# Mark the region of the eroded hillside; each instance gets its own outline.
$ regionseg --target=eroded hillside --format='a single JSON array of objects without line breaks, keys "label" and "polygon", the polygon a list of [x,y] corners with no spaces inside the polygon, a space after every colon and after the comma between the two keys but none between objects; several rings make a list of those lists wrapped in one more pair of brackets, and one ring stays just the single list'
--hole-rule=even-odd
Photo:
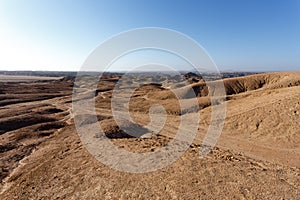
[{"label": "eroded hillside", "polygon": [[[203,80],[189,81],[190,87],[183,85],[174,89],[179,91],[188,106],[192,97],[187,96],[191,87],[195,93],[201,109],[199,113],[201,119],[196,137],[193,143],[180,159],[167,167],[150,173],[138,174],[119,172],[100,163],[88,152],[77,134],[71,109],[72,103],[73,79],[68,79],[14,83],[0,83],[0,159],[1,199],[129,199],[151,199],[155,198],[180,199],[231,199],[235,198],[270,199],[279,197],[285,199],[298,199],[300,195],[300,165],[299,161],[300,149],[300,134],[299,130],[300,112],[300,72],[293,73],[271,73],[224,79],[224,83],[226,94],[226,119],[222,134],[215,148],[204,158],[199,159],[199,153],[203,147],[202,142],[210,123],[211,102],[207,85]],[[152,105],[163,105],[168,116],[164,128],[157,134],[138,138],[132,137],[119,128],[112,115],[111,105],[112,91],[120,76],[107,76],[101,80],[94,92],[97,118],[105,133],[116,146],[132,152],[153,152],[169,143],[173,138],[180,123],[180,116],[189,114],[193,109],[182,113],[175,94],[167,87],[162,84],[147,84],[136,90],[132,96],[129,106],[131,116],[137,125],[142,127],[150,123],[149,110]],[[76,116],[83,126],[94,123],[92,116]]]}]

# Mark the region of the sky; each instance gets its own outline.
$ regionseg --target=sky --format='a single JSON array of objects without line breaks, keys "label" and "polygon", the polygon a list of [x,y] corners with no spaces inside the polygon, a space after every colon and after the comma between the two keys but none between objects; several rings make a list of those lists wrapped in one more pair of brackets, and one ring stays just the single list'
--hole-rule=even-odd
[{"label": "sky", "polygon": [[[197,41],[209,54],[221,71],[300,71],[300,0],[167,0],[0,0],[0,70],[40,70],[63,71],[74,71],[78,70],[92,51],[103,42],[114,35],[132,29],[146,27],[158,27],[171,29],[183,33]],[[141,53],[136,56],[131,56],[131,60],[141,58]],[[176,65],[178,59],[174,59],[172,64]],[[150,58],[159,56],[152,53]],[[182,63],[178,60],[178,65],[182,67]],[[162,54],[161,56],[172,57]]]}]

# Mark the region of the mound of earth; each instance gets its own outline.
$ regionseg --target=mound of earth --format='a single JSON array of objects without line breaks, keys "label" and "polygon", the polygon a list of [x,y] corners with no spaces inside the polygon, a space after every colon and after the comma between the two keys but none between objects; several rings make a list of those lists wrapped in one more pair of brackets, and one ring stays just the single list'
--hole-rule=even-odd
[{"label": "mound of earth", "polygon": [[[164,199],[299,199],[300,193],[300,149],[300,134],[299,130],[300,112],[300,72],[282,72],[258,74],[241,77],[223,79],[226,97],[226,114],[224,128],[216,146],[207,156],[199,159],[199,153],[206,148],[202,143],[211,122],[211,101],[208,86],[220,83],[220,80],[205,82],[203,80],[166,84],[167,75],[154,80],[164,80],[164,83],[146,84],[136,89],[132,95],[129,104],[120,106],[128,106],[133,122],[121,121],[117,124],[111,108],[111,100],[120,75],[104,75],[95,90],[86,91],[82,97],[73,101],[79,102],[94,101],[96,114],[77,115],[72,111],[72,93],[75,78],[52,80],[17,82],[0,82],[0,195],[2,199]],[[197,135],[193,142],[178,160],[164,168],[152,172],[138,174],[118,171],[103,164],[90,154],[78,136],[74,121],[86,131],[91,124],[99,123],[105,135],[95,134],[95,140],[105,136],[117,147],[130,152],[141,153],[157,152],[161,147],[168,147],[169,142],[181,143],[180,137],[175,139],[182,117],[198,113],[200,117]],[[150,125],[153,120],[163,123],[163,129],[155,130]],[[90,84],[89,77],[85,76],[82,82],[86,86]],[[128,87],[135,82],[134,78],[126,81]],[[140,137],[133,137],[131,133],[138,131]],[[161,105],[165,110],[161,111],[157,105]],[[165,114],[165,121],[161,120],[162,115]],[[181,106],[177,98],[181,97]],[[195,108],[193,102],[198,103]]]}]

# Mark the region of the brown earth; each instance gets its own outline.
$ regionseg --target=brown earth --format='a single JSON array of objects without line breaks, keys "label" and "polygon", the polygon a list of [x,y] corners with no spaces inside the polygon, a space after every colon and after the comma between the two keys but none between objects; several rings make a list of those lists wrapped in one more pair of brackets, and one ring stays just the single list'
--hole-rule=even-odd
[{"label": "brown earth", "polygon": [[[0,192],[1,199],[300,199],[300,132],[299,128],[300,114],[300,72],[261,74],[234,78],[224,79],[224,85],[227,93],[226,102],[227,111],[224,129],[216,147],[205,158],[199,158],[199,152],[203,149],[202,141],[210,124],[211,103],[206,83],[193,81],[189,82],[195,92],[201,109],[199,113],[201,120],[196,138],[184,155],[172,164],[162,169],[150,173],[134,174],[117,171],[97,161],[83,146],[75,128],[73,116],[71,112],[73,81],[69,79],[0,83]],[[179,104],[173,92],[158,84],[149,84],[141,87],[132,95],[129,107],[133,120],[141,127],[150,122],[149,110],[152,105],[158,104],[163,105],[168,115],[165,126],[158,134],[139,138],[132,137],[119,128],[114,120],[110,106],[113,89],[118,76],[102,78],[95,92],[97,118],[106,134],[115,145],[132,152],[151,152],[167,144],[173,138],[180,123],[180,116],[190,113],[181,113]],[[83,126],[94,123],[92,116],[75,116]],[[189,93],[187,85],[176,89],[184,95]],[[192,100],[187,96],[183,101],[187,104]]]}]

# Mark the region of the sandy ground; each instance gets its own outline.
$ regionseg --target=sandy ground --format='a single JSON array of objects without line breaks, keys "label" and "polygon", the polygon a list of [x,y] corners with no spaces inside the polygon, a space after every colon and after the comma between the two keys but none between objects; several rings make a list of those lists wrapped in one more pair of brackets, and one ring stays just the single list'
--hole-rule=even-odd
[{"label": "sandy ground", "polygon": [[[174,163],[162,169],[150,173],[134,174],[117,171],[99,162],[90,154],[82,143],[75,129],[73,115],[71,115],[73,80],[54,80],[42,82],[31,82],[19,84],[2,83],[0,90],[0,159],[1,199],[300,199],[300,145],[299,121],[300,117],[300,72],[294,73],[268,73],[224,80],[227,96],[225,126],[216,147],[204,158],[199,158],[199,153],[203,149],[202,142],[210,123],[210,102],[203,82],[190,83],[198,95],[197,99],[201,108],[199,128],[195,139],[186,152]],[[98,120],[113,144],[128,151],[135,152],[152,152],[166,145],[174,136],[180,121],[178,104],[173,94],[157,85],[149,85],[141,88],[134,93],[129,106],[132,118],[142,126],[149,122],[149,108],[155,104],[163,104],[168,114],[166,124],[159,134],[143,138],[132,138],[122,132],[115,123],[111,114],[110,101],[116,77],[108,77],[98,85],[95,101]],[[85,115],[83,123],[90,124],[89,120]],[[184,92],[186,88],[178,88]],[[188,97],[185,101],[189,103]]]},{"label": "sandy ground", "polygon": [[52,77],[36,76],[22,76],[4,75],[0,75],[0,82],[28,82],[33,81],[50,80],[57,80],[62,78],[64,77]]}]

